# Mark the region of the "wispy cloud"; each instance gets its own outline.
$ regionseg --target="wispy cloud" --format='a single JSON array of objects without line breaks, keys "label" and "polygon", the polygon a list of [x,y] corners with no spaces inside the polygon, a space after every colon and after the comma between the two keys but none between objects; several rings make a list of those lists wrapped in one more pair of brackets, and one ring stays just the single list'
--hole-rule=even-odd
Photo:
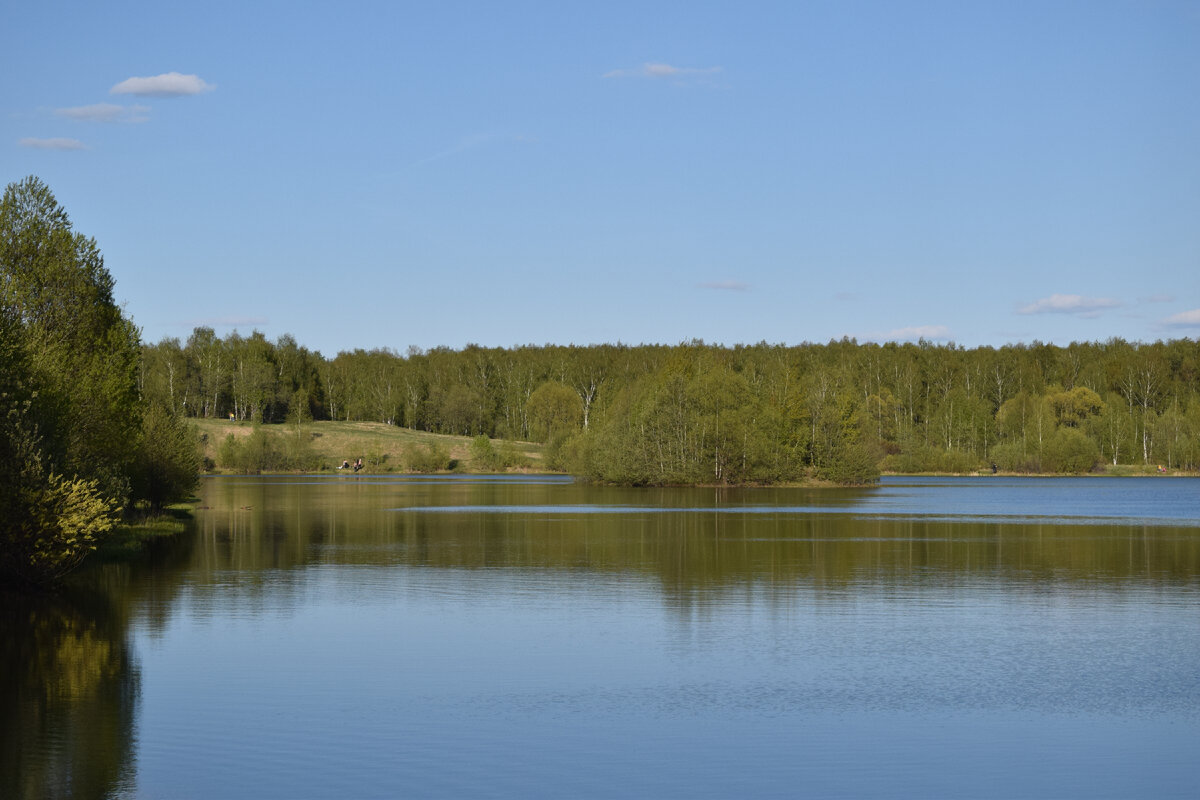
[{"label": "wispy cloud", "polygon": [[216,89],[215,85],[206,82],[194,74],[187,75],[176,72],[172,72],[149,77],[131,77],[117,84],[110,89],[110,94],[119,95],[126,94],[149,97],[175,97],[201,94]]},{"label": "wispy cloud", "polygon": [[860,294],[856,292],[844,291],[838,291],[833,298],[839,302],[854,302],[860,299]]},{"label": "wispy cloud", "polygon": [[1182,312],[1163,319],[1162,324],[1168,327],[1179,328],[1200,328],[1200,308]]},{"label": "wispy cloud", "polygon": [[1121,305],[1119,301],[1109,298],[1099,298],[1070,294],[1055,294],[1018,308],[1017,313],[1026,315],[1048,313],[1077,314],[1090,318],[1097,316],[1104,310],[1115,308]]},{"label": "wispy cloud", "polygon": [[38,149],[55,150],[84,150],[88,149],[84,143],[74,138],[57,137],[53,138],[39,138],[27,137],[19,140],[18,144],[23,147]]},{"label": "wispy cloud", "polygon": [[932,340],[944,340],[949,338],[950,332],[948,327],[944,325],[923,325],[898,328],[890,331],[881,338],[887,341],[913,341],[921,339]]},{"label": "wispy cloud", "polygon": [[1161,293],[1139,298],[1139,301],[1145,303],[1166,303],[1173,302],[1175,299],[1174,295],[1165,293]]},{"label": "wispy cloud", "polygon": [[140,123],[148,120],[149,107],[140,105],[126,106],[104,103],[90,105],[55,109],[54,115],[78,121],[109,123]]},{"label": "wispy cloud", "polygon": [[735,280],[723,280],[717,281],[703,282],[699,284],[700,288],[728,291],[745,291],[750,287],[747,283]]},{"label": "wispy cloud", "polygon": [[409,167],[419,166],[461,154],[495,143],[508,144],[538,144],[538,138],[521,134],[484,133],[464,136],[454,145],[412,162]]},{"label": "wispy cloud", "polygon": [[668,78],[687,78],[718,73],[723,69],[718,66],[701,68],[679,67],[663,63],[647,62],[636,68],[628,69],[616,69],[604,74],[602,78],[653,78],[657,79]]}]

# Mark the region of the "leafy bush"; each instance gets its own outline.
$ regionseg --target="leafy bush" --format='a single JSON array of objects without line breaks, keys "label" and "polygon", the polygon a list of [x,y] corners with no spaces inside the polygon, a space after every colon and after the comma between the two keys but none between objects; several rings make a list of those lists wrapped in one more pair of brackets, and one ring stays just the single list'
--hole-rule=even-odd
[{"label": "leafy bush", "polygon": [[133,497],[148,504],[153,510],[160,510],[168,503],[186,499],[195,487],[200,469],[203,465],[199,439],[191,425],[157,405],[151,405],[143,416],[141,437],[134,464],[132,479]]},{"label": "leafy bush", "polygon": [[1023,453],[1021,443],[1014,441],[997,445],[990,450],[990,460],[1001,470],[1008,472],[1037,472],[1038,462],[1035,455],[1031,453]]},{"label": "leafy bush", "polygon": [[238,437],[230,433],[218,449],[217,462],[221,468],[244,474],[256,474],[287,469],[289,465],[288,457],[276,437],[269,434],[260,427],[256,427],[248,437]]},{"label": "leafy bush", "polygon": [[487,436],[481,434],[472,441],[470,448],[471,459],[476,468],[493,471],[497,471],[503,468],[500,454]]},{"label": "leafy bush", "polygon": [[528,465],[528,459],[520,453],[512,442],[504,441],[497,447],[486,435],[480,435],[473,440],[470,447],[471,464],[476,470],[497,471],[503,471],[511,467],[519,467]]},{"label": "leafy bush", "polygon": [[1047,441],[1043,450],[1042,465],[1045,471],[1063,473],[1082,473],[1092,471],[1100,460],[1100,452],[1097,444],[1075,428],[1061,428]]},{"label": "leafy bush", "polygon": [[903,473],[938,472],[949,473],[964,473],[976,471],[980,465],[979,459],[972,454],[959,450],[950,450],[942,448],[926,446],[922,443],[909,442],[897,453],[887,455],[883,460],[881,466],[888,471]]},{"label": "leafy bush", "polygon": [[120,509],[115,501],[103,493],[99,481],[66,477],[46,471],[43,465],[36,433],[22,424],[19,406],[0,416],[0,573],[9,578],[28,583],[45,583],[59,578],[79,563],[112,528]]},{"label": "leafy bush", "polygon": [[860,441],[844,443],[838,450],[836,456],[818,470],[818,477],[842,485],[864,485],[876,483],[879,478],[878,456],[870,446]]},{"label": "leafy bush", "polygon": [[440,443],[435,442],[425,446],[414,445],[407,448],[405,452],[406,461],[410,470],[414,472],[425,473],[432,473],[448,469],[450,462],[449,454]]},{"label": "leafy bush", "polygon": [[503,441],[498,449],[500,461],[504,468],[514,467],[519,468],[529,466],[529,459],[519,450],[513,442],[509,441]]}]

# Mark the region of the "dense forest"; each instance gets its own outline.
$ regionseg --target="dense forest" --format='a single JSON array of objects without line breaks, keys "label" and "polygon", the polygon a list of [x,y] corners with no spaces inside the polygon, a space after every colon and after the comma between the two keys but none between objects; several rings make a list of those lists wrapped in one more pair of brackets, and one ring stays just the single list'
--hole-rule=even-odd
[{"label": "dense forest", "polygon": [[142,394],[179,415],[274,422],[296,419],[367,420],[434,432],[546,442],[549,466],[604,480],[636,484],[777,482],[816,477],[842,483],[871,481],[879,470],[964,472],[992,467],[1015,472],[1087,472],[1102,464],[1162,464],[1166,469],[1200,468],[1200,344],[1188,339],[1142,344],[1119,340],[1058,346],[1039,343],[968,349],[950,344],[861,344],[849,339],[826,344],[717,346],[695,341],[674,345],[525,346],[508,348],[357,350],[326,358],[286,335],[273,342],[258,333],[220,337],[202,326],[184,342],[170,338],[144,349],[139,382]]}]

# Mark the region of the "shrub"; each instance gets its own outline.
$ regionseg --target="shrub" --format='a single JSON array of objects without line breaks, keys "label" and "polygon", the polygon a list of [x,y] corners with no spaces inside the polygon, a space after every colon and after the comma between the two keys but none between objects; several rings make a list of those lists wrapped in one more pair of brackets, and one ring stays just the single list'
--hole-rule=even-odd
[{"label": "shrub", "polygon": [[503,441],[498,449],[498,452],[501,465],[505,468],[514,467],[525,467],[529,465],[529,459],[520,451],[512,441]]},{"label": "shrub", "polygon": [[487,436],[482,434],[474,438],[470,446],[470,454],[472,463],[477,469],[493,471],[497,471],[503,468],[502,457]]},{"label": "shrub", "polygon": [[448,453],[440,443],[435,442],[425,446],[413,445],[406,449],[406,459],[408,466],[411,471],[422,473],[432,473],[448,469],[450,461]]},{"label": "shrub", "polygon": [[1008,472],[1036,472],[1037,464],[1036,457],[1030,453],[1023,454],[1021,444],[1014,441],[997,445],[990,450],[990,460],[1001,470]]},{"label": "shrub", "polygon": [[861,441],[851,441],[845,443],[835,451],[835,457],[832,458],[818,470],[818,477],[842,485],[864,485],[877,483],[879,476],[877,455],[873,448]]},{"label": "shrub", "polygon": [[222,468],[244,474],[258,474],[265,471],[276,471],[288,468],[288,457],[276,438],[257,426],[249,437],[237,437],[233,434],[228,435],[218,451],[217,462]]},{"label": "shrub", "polygon": [[1047,441],[1043,450],[1042,465],[1047,472],[1072,473],[1082,473],[1092,471],[1101,458],[1098,445],[1081,432],[1072,428],[1061,428]]},{"label": "shrub", "polygon": [[195,487],[202,464],[200,441],[191,425],[156,404],[146,409],[142,422],[141,438],[132,473],[133,499],[144,501],[154,510],[160,510],[168,503],[186,499]]}]

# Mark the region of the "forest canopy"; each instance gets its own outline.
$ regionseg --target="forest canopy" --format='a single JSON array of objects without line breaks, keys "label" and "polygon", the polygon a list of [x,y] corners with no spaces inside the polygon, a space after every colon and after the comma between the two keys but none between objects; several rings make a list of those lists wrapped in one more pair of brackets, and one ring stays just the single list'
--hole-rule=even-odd
[{"label": "forest canopy", "polygon": [[327,358],[285,335],[272,343],[262,334],[217,336],[211,328],[197,328],[187,340],[167,339],[146,348],[139,378],[144,395],[180,415],[280,422],[299,413],[313,419],[374,421],[431,432],[545,442],[550,466],[602,480],[636,484],[781,482],[816,477],[839,483],[871,481],[881,470],[903,472],[962,472],[984,469],[1024,472],[1085,473],[1101,464],[1154,464],[1193,470],[1200,466],[1200,345],[1189,339],[1144,344],[1117,340],[1061,346],[1039,343],[972,348],[930,342],[873,344],[846,339],[825,344],[717,346],[695,341],[673,345],[522,346],[510,348],[355,350]]}]

